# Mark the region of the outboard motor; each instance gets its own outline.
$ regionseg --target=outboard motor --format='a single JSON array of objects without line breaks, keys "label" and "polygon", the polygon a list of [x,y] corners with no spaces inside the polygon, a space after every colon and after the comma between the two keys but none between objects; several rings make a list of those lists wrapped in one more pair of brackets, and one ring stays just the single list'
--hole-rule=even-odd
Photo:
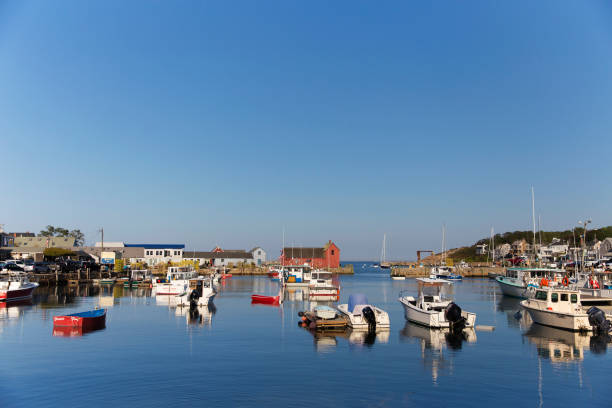
[{"label": "outboard motor", "polygon": [[375,314],[371,307],[367,306],[362,309],[362,313],[365,319],[368,323],[368,331],[371,332],[375,332],[376,330],[376,319]]},{"label": "outboard motor", "polygon": [[611,331],[612,325],[610,321],[606,319],[605,312],[598,308],[592,305],[587,311],[589,323],[593,328],[594,334],[607,334]]},{"label": "outboard motor", "polygon": [[461,309],[458,305],[452,302],[446,307],[444,314],[446,319],[449,323],[451,332],[455,333],[459,333],[465,328],[466,324],[465,325],[466,320],[461,313]]},{"label": "outboard motor", "polygon": [[189,296],[190,307],[190,311],[191,310],[197,309],[197,304],[198,300],[200,297],[200,295],[196,289],[193,289]]}]

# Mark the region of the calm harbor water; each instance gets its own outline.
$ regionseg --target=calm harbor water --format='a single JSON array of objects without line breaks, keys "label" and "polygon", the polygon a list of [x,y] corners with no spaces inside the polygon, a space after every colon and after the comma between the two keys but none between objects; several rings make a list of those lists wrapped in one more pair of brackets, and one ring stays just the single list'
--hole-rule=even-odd
[{"label": "calm harbor water", "polygon": [[[478,313],[477,324],[495,326],[494,332],[480,331],[461,341],[406,323],[397,296],[400,290],[416,290],[415,280],[391,281],[387,272],[356,262],[354,276],[341,276],[340,303],[345,303],[350,293],[365,293],[371,302],[389,312],[392,329],[373,338],[350,332],[335,336],[314,335],[297,325],[299,312],[310,306],[299,291],[291,293],[281,307],[250,305],[250,294],[278,294],[278,285],[265,277],[235,277],[225,282],[211,306],[196,317],[150,296],[150,290],[88,287],[72,288],[38,288],[31,304],[0,308],[0,356],[3,378],[0,384],[0,407],[64,406],[128,406],[135,407],[182,406],[422,406],[567,406],[612,407],[608,390],[612,368],[612,349],[598,339],[534,325],[525,317],[515,318],[519,300],[501,297],[494,280],[468,279],[455,285],[455,299],[462,308]],[[107,328],[81,336],[65,337],[71,333],[53,333],[52,316],[86,310],[101,304],[108,309]]]}]

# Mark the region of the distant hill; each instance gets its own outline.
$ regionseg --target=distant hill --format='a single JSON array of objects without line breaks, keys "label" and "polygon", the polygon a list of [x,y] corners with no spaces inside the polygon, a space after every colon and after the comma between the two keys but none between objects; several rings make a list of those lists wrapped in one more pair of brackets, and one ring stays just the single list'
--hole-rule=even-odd
[{"label": "distant hill", "polygon": [[[452,249],[447,252],[447,257],[452,259],[456,262],[463,260],[470,262],[482,262],[487,261],[487,255],[476,255],[476,245],[490,243],[490,237],[486,237],[481,239],[471,246]],[[541,241],[543,245],[551,243],[553,238],[557,238],[568,243],[571,247],[574,243],[574,235],[575,233],[576,245],[581,245],[580,238],[584,231],[582,228],[576,228],[574,233],[572,230],[560,231],[545,231],[537,232],[536,237],[539,244],[541,234]],[[504,244],[511,244],[516,241],[524,239],[529,243],[533,243],[533,231],[515,231],[494,235],[495,247]],[[597,229],[587,229],[587,243],[591,244],[595,242],[612,236],[612,226],[608,226]],[[427,262],[432,260],[437,261],[437,257],[428,257],[423,261]]]}]

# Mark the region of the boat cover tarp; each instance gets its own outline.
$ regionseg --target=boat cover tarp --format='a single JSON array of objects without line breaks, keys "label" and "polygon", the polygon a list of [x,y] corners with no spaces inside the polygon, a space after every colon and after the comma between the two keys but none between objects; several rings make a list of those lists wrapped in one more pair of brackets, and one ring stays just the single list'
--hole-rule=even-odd
[{"label": "boat cover tarp", "polygon": [[362,294],[352,294],[349,296],[348,305],[348,309],[352,314],[354,311],[355,306],[360,305],[369,305],[366,295]]}]

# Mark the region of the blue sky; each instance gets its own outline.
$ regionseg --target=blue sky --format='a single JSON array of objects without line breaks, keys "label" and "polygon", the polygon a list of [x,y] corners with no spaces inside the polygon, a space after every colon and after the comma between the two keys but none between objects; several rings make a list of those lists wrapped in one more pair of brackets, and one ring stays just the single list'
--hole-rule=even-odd
[{"label": "blue sky", "polygon": [[191,249],[262,247],[278,255],[284,227],[288,244],[320,245],[332,238],[341,247],[343,260],[378,258],[383,234],[387,232],[390,258],[414,258],[416,249],[440,249],[442,222],[447,224],[448,247],[471,243],[490,232],[531,228],[530,185],[536,188],[536,207],[544,229],[570,229],[579,218],[592,217],[595,226],[612,224],[612,114],[612,5],[605,1],[420,2],[320,1],[177,1],[21,2],[0,0],[0,133],[3,158],[3,198],[0,202],[0,220],[8,231],[37,231],[49,224],[82,229],[89,243],[97,240],[97,228],[104,226],[106,240],[184,243]]}]

